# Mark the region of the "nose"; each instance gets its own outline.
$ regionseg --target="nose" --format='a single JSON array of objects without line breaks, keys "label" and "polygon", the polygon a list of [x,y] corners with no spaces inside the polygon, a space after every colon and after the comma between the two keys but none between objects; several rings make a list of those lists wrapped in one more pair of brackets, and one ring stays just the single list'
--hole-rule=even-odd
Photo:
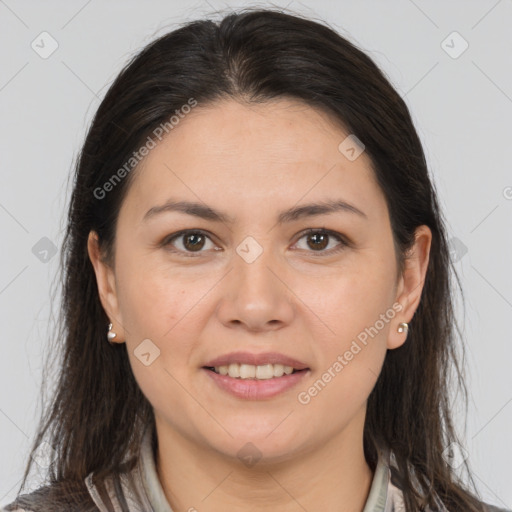
[{"label": "nose", "polygon": [[226,277],[225,288],[217,308],[217,313],[221,322],[228,327],[237,327],[253,332],[261,332],[279,329],[288,324],[292,321],[295,309],[293,304],[294,296],[287,283],[285,266],[280,264],[279,258],[269,249],[263,249],[261,242],[258,244],[260,249],[256,248],[254,240],[250,240],[245,244],[240,244],[233,259],[233,268]]}]

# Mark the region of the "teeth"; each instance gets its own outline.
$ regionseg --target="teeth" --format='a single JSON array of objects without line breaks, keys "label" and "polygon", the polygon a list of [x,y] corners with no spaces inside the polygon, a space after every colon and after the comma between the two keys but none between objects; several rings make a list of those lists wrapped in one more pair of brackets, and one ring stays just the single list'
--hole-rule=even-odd
[{"label": "teeth", "polygon": [[233,364],[216,367],[214,368],[215,372],[224,375],[228,375],[233,378],[250,379],[256,379],[261,380],[270,379],[276,377],[280,377],[284,374],[288,375],[293,372],[293,367],[279,364],[268,364],[257,366],[246,364],[231,363]]}]

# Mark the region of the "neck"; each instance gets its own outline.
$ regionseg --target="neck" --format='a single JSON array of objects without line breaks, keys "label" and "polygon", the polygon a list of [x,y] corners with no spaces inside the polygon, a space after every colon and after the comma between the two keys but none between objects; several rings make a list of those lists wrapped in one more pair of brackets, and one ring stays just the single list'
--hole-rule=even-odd
[{"label": "neck", "polygon": [[[362,439],[362,426],[355,420],[344,430],[323,444],[304,448],[301,453],[280,462],[267,462],[264,457],[250,467],[243,464],[238,458],[228,457],[218,452],[198,445],[166,425],[157,421],[158,446],[156,464],[158,476],[167,500],[174,511],[200,510],[204,512],[232,509],[246,510],[250,504],[250,510],[256,512],[279,508],[280,512],[295,512],[299,510],[343,510],[347,512],[362,512],[369,493],[374,473],[365,460]],[[361,418],[364,423],[364,410]]]}]

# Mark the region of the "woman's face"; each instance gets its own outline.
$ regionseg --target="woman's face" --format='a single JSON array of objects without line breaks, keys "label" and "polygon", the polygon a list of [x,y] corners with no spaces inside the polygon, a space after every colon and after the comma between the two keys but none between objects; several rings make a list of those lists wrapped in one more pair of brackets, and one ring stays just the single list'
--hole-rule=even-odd
[{"label": "woman's face", "polygon": [[[427,228],[418,239],[417,254],[399,276],[385,197],[374,180],[368,156],[337,127],[323,113],[299,102],[282,100],[248,107],[232,100],[194,109],[145,157],[122,205],[117,223],[114,270],[95,261],[91,234],[90,253],[96,269],[102,301],[120,341],[125,341],[136,381],[154,408],[159,435],[173,436],[233,458],[252,451],[272,461],[285,460],[335,439],[361,442],[367,398],[375,384],[387,351],[403,344],[407,334],[397,332],[398,323],[410,320],[419,301],[428,255],[430,233]],[[236,355],[233,362],[259,362],[259,377],[281,367],[264,365],[288,356],[308,368],[294,375],[254,381],[212,374],[208,362],[234,352],[254,354],[277,353],[277,359],[250,360]],[[195,203],[179,210],[171,208],[171,203]],[[328,209],[318,205],[342,203],[350,206]]]}]

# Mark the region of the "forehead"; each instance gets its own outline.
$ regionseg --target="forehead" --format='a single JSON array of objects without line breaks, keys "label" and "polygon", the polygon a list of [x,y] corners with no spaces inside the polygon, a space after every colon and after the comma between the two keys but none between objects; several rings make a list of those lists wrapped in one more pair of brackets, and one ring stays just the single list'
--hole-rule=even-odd
[{"label": "forehead", "polygon": [[224,203],[234,205],[241,210],[259,208],[268,210],[274,203],[281,208],[285,204],[295,204],[303,198],[306,202],[317,199],[343,198],[359,205],[372,202],[377,209],[384,207],[384,198],[375,180],[370,158],[364,152],[352,161],[339,149],[350,134],[329,115],[298,100],[280,99],[260,104],[245,104],[230,99],[203,106],[200,104],[181,118],[179,122],[149,153],[139,165],[125,200],[128,208],[137,205],[142,208],[165,202],[170,197],[181,197],[219,207]]}]

